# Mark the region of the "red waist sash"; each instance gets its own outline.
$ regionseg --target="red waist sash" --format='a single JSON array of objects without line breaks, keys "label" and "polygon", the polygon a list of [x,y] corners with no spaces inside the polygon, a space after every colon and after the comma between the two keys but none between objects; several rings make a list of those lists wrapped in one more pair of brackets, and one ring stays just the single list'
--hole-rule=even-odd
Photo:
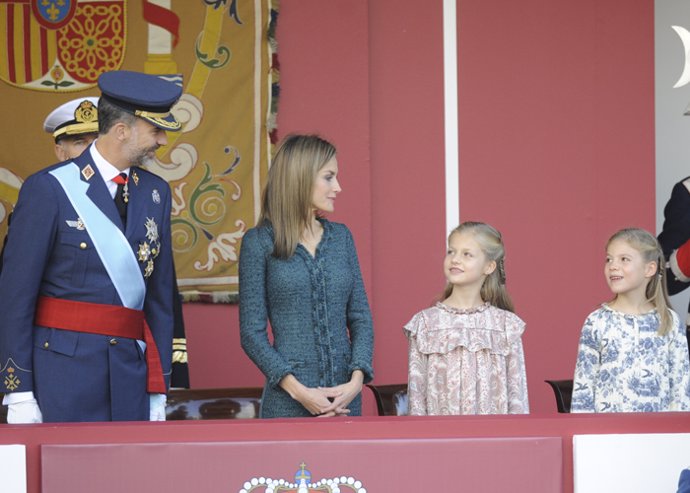
[{"label": "red waist sash", "polygon": [[35,324],[41,326],[94,334],[143,340],[146,344],[147,380],[147,390],[151,393],[166,393],[166,388],[163,376],[159,353],[143,311],[119,306],[83,302],[47,297],[39,297],[36,310]]}]

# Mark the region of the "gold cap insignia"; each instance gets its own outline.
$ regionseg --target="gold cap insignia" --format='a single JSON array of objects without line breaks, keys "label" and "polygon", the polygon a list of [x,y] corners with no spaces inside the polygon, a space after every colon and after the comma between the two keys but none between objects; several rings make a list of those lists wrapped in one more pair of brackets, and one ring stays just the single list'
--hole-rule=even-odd
[{"label": "gold cap insignia", "polygon": [[89,100],[83,100],[74,111],[74,120],[61,126],[53,132],[53,137],[56,138],[64,134],[69,135],[77,135],[87,133],[94,133],[98,132],[98,111],[96,106]]}]

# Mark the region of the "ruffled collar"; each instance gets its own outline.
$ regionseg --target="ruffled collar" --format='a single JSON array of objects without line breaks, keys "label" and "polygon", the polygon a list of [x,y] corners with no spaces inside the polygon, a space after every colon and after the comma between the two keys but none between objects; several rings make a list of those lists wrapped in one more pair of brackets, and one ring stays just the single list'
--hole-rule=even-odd
[{"label": "ruffled collar", "polygon": [[486,302],[478,306],[470,308],[458,308],[451,306],[439,301],[434,305],[438,308],[446,312],[456,314],[473,314],[483,312],[489,308],[490,304]]},{"label": "ruffled collar", "polygon": [[507,355],[510,351],[510,343],[521,335],[505,318],[505,314],[496,312],[495,316],[491,316],[490,309],[491,305],[487,303],[468,309],[460,309],[438,302],[434,305],[439,311],[435,313],[430,312],[430,319],[424,321],[416,327],[412,326],[407,328],[416,336],[418,350],[424,354],[446,354],[460,348],[464,348],[471,353],[476,353],[480,351],[487,351],[492,354]]}]

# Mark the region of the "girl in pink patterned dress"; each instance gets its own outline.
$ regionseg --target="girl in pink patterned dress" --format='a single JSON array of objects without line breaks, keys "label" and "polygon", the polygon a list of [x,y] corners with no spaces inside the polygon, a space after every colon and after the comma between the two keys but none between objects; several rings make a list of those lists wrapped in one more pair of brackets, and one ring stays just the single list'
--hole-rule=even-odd
[{"label": "girl in pink patterned dress", "polygon": [[520,414],[529,412],[524,356],[521,337],[526,325],[513,311],[513,305],[505,288],[504,247],[500,233],[488,224],[473,222],[464,222],[449,234],[448,249],[444,262],[444,272],[448,283],[441,302],[416,314],[404,328],[409,344],[408,394],[410,415]]}]

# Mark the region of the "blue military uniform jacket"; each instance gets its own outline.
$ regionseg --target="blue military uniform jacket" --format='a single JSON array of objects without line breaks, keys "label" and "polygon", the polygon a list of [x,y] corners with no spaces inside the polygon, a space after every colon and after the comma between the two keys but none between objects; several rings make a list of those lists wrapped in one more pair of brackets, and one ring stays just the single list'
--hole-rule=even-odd
[{"label": "blue military uniform jacket", "polygon": [[68,171],[88,186],[85,196],[123,233],[138,262],[138,272],[145,286],[145,295],[142,307],[156,342],[167,386],[171,367],[173,316],[171,290],[173,276],[170,237],[171,196],[167,182],[140,168],[131,168],[130,174],[126,229],[124,229],[113,200],[92,159],[89,148],[73,162],[60,163],[30,176],[22,186],[8,236],[0,282],[0,389],[5,392],[34,391],[45,422],[71,421],[148,420],[147,370],[144,352],[136,340],[38,326],[33,323],[38,296],[44,296],[84,302],[123,306],[122,300],[94,243],[63,188],[53,173],[57,170]]}]

